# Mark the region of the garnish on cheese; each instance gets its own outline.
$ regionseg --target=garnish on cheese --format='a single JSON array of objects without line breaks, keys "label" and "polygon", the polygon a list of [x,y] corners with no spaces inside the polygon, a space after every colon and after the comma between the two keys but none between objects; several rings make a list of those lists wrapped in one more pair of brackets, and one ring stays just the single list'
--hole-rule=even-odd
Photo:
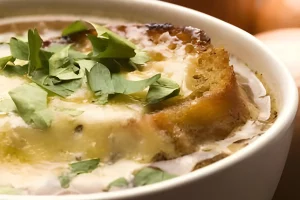
[{"label": "garnish on cheese", "polygon": [[[124,94],[128,95],[142,91],[150,87],[149,91],[145,99],[148,103],[155,103],[170,98],[179,94],[180,87],[175,83],[165,78],[160,80],[161,75],[157,74],[146,79],[137,81],[126,80],[120,72],[121,67],[127,70],[136,70],[142,65],[149,61],[150,59],[146,52],[136,48],[135,44],[104,27],[96,24],[90,23],[95,29],[97,35],[87,34],[93,48],[91,53],[86,54],[74,49],[72,44],[59,45],[55,45],[49,48],[44,48],[42,39],[36,29],[30,29],[28,32],[28,43],[16,38],[11,38],[9,45],[10,45],[11,56],[7,56],[0,59],[0,68],[10,74],[9,69],[28,70],[26,75],[30,81],[35,83],[49,93],[49,96],[57,95],[65,99],[81,88],[82,82],[86,80],[96,100],[92,102],[99,104],[105,104],[109,102],[109,97],[118,94]],[[66,36],[89,30],[86,24],[81,21],[76,21],[63,30],[62,36]],[[27,124],[34,123],[36,127],[41,128],[49,127],[51,123],[50,119],[43,119],[40,121],[24,117],[24,113],[19,108],[17,111]],[[15,59],[27,61],[23,66],[14,65]],[[20,87],[25,92],[35,92],[28,87]],[[12,65],[5,70],[7,64],[12,62]],[[46,114],[47,118],[49,118],[50,114]],[[12,70],[11,74],[16,70]],[[14,99],[15,103],[18,100]]]}]

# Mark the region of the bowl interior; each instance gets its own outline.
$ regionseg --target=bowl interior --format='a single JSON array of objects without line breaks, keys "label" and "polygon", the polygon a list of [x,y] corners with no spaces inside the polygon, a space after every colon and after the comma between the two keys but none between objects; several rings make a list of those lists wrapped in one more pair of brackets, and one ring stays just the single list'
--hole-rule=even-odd
[{"label": "bowl interior", "polygon": [[[117,19],[121,18],[127,20],[145,23],[154,22],[169,22],[176,25],[187,25],[196,27],[205,30],[212,39],[213,45],[225,47],[231,53],[247,63],[252,70],[262,73],[265,80],[276,98],[279,113],[278,118],[274,125],[260,138],[252,144],[236,153],[235,157],[231,158],[231,156],[216,163],[192,173],[167,182],[120,192],[116,196],[115,193],[94,195],[93,197],[108,198],[114,198],[120,195],[129,196],[135,194],[139,194],[166,189],[187,181],[192,181],[203,176],[207,176],[222,168],[227,167],[256,152],[279,133],[283,131],[289,127],[295,115],[297,108],[298,97],[297,90],[291,76],[279,60],[276,59],[270,51],[251,35],[231,25],[201,13],[195,11],[159,1],[139,0],[132,0],[128,1],[120,0],[87,0],[83,1],[65,0],[46,0],[42,1],[36,0],[29,0],[25,1],[17,0],[2,0],[0,3],[1,12],[0,17],[7,17],[19,15],[45,15],[47,14],[66,15],[70,14],[78,16],[96,16]],[[69,199],[81,198],[73,196]],[[17,10],[17,12],[12,12],[12,10]]]}]

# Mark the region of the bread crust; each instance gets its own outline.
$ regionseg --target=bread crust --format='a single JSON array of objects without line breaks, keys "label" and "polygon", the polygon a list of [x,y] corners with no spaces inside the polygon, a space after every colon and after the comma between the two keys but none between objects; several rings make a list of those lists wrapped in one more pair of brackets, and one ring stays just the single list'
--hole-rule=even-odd
[{"label": "bread crust", "polygon": [[[242,125],[251,117],[251,111],[248,106],[250,101],[244,93],[243,89],[238,85],[233,68],[229,63],[229,53],[222,48],[216,48],[212,46],[211,40],[203,30],[191,27],[177,27],[170,24],[157,24],[153,23],[142,25],[128,25],[108,26],[108,28],[122,35],[126,34],[128,27],[134,27],[138,29],[146,29],[146,33],[149,41],[156,45],[161,44],[160,37],[162,34],[167,33],[174,39],[192,48],[186,49],[186,53],[194,56],[195,68],[191,69],[188,74],[191,88],[193,88],[193,92],[188,96],[174,100],[169,100],[155,105],[149,106],[151,112],[146,115],[140,123],[149,123],[153,125],[160,134],[166,135],[172,139],[175,145],[176,155],[169,155],[169,158],[176,157],[196,151],[199,145],[208,141],[225,139],[233,130]],[[48,46],[51,42],[68,43],[76,42],[87,49],[91,48],[86,39],[87,34],[96,34],[95,30],[91,30],[78,33],[62,38],[55,38],[43,44]],[[175,47],[168,47],[171,49]]]}]

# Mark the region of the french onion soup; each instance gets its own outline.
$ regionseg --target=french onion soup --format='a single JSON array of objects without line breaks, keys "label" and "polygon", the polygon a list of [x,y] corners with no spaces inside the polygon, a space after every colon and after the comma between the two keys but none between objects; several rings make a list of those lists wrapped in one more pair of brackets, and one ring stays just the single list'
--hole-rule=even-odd
[{"label": "french onion soup", "polygon": [[210,37],[202,30],[188,26],[175,26],[171,24],[155,24],[111,23],[105,24],[86,21],[43,19],[22,22],[18,21],[1,25],[0,70],[0,194],[51,194],[55,195],[106,192],[151,184],[174,178],[210,164],[228,156],[252,142],[272,124],[276,117],[275,104],[261,73],[252,71],[242,61],[230,54],[222,47],[212,45]]}]

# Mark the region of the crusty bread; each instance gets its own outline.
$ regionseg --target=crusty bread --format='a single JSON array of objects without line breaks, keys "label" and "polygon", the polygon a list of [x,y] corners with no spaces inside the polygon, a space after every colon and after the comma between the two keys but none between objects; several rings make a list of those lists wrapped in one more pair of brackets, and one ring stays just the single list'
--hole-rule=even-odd
[{"label": "crusty bread", "polygon": [[[190,55],[194,56],[194,68],[189,68],[187,75],[188,76],[187,82],[190,86],[193,92],[184,98],[176,97],[155,105],[149,106],[150,112],[145,116],[144,120],[156,127],[159,133],[169,136],[175,144],[176,151],[176,155],[166,155],[167,158],[175,157],[190,153],[196,150],[199,144],[212,140],[220,140],[225,138],[236,128],[242,125],[252,116],[248,97],[237,83],[233,67],[229,65],[229,54],[222,48],[215,48],[210,44],[210,39],[203,30],[190,27],[176,27],[170,24],[149,24],[145,25],[134,25],[108,26],[108,28],[126,37],[126,33],[130,28],[141,29],[145,31],[146,35],[130,38],[136,45],[144,46],[138,43],[145,39],[153,45],[158,45],[163,42],[160,37],[166,33],[176,42],[168,44],[168,49],[175,52],[176,44],[184,45],[185,56]],[[52,39],[50,42],[76,42],[87,49],[91,48],[85,36],[87,32],[84,32],[61,39]],[[153,60],[168,59],[149,52]],[[87,33],[96,34],[92,29]],[[49,45],[48,41],[45,45]],[[145,123],[144,121],[139,123]]]}]

